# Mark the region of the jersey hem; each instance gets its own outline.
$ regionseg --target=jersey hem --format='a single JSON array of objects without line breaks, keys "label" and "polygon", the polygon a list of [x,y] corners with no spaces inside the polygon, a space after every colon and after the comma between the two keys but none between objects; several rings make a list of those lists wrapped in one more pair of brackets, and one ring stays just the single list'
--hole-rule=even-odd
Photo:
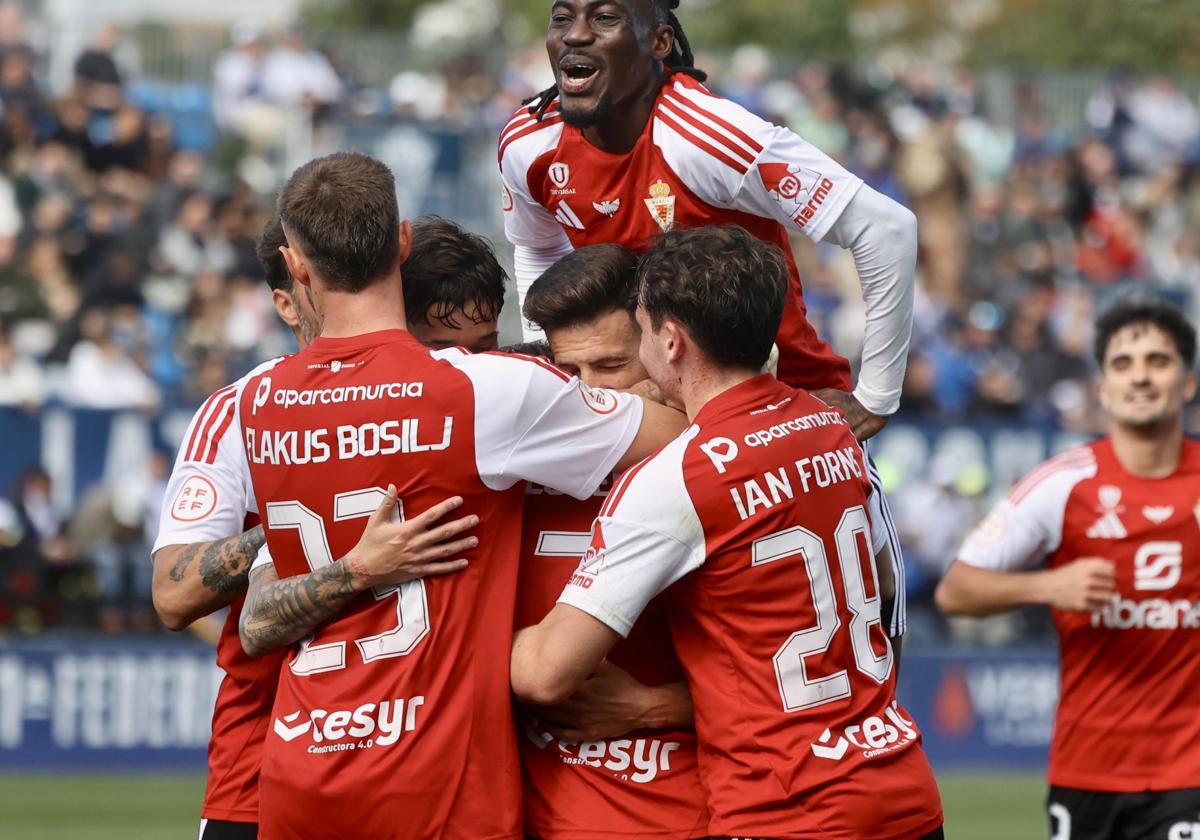
[{"label": "jersey hem", "polygon": [[206,807],[201,808],[200,816],[205,819],[252,824],[257,824],[259,815],[257,809],[251,810],[234,810]]},{"label": "jersey hem", "polygon": [[1197,776],[1184,778],[1170,779],[1157,778],[1151,779],[1144,777],[1115,778],[1110,775],[1101,777],[1097,776],[1054,773],[1047,776],[1047,783],[1052,786],[1102,793],[1127,794],[1150,792],[1162,792],[1185,789],[1193,789],[1197,787]]}]

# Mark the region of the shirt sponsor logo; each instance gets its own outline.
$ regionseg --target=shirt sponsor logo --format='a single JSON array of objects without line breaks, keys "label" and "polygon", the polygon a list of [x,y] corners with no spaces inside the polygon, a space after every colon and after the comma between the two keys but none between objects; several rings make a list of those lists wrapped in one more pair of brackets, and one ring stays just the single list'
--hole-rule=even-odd
[{"label": "shirt sponsor logo", "polygon": [[670,186],[660,178],[649,187],[649,198],[643,200],[645,204],[655,222],[663,232],[669,232],[673,227],[675,216],[676,197],[672,195]]},{"label": "shirt sponsor logo", "polygon": [[784,163],[763,163],[758,166],[759,174],[765,189],[791,219],[802,229],[815,215],[835,186],[833,182],[818,171]]},{"label": "shirt sponsor logo", "polygon": [[[387,399],[417,399],[423,397],[423,382],[392,382],[372,385],[359,385],[330,388],[298,390],[290,389],[280,389],[274,392],[272,399],[273,403],[286,409],[296,406],[331,405],[354,402]],[[255,402],[257,407],[259,400],[259,396],[256,392]]]},{"label": "shirt sponsor logo", "polygon": [[423,695],[406,699],[402,698],[378,703],[366,703],[352,710],[336,710],[312,709],[305,718],[300,710],[273,720],[273,731],[282,740],[289,743],[308,735],[311,742],[306,751],[310,754],[323,754],[393,746],[405,733],[414,731],[418,725],[417,711],[425,702]]},{"label": "shirt sponsor logo", "polygon": [[562,162],[556,162],[549,167],[548,173],[551,180],[557,188],[561,189],[566,187],[569,182],[571,174],[569,165]]},{"label": "shirt sponsor logo", "polygon": [[252,405],[252,415],[256,415],[258,409],[267,403],[271,391],[272,381],[269,376],[264,376],[260,381],[256,389]]},{"label": "shirt sponsor logo", "polygon": [[568,586],[577,586],[584,589],[590,588],[602,568],[606,545],[601,524],[598,519],[594,525],[590,544],[582,555],[579,565],[569,581]]},{"label": "shirt sponsor logo", "polygon": [[215,510],[218,498],[218,493],[213,483],[202,475],[192,475],[185,480],[172,504],[171,515],[175,520],[183,522],[195,522],[206,518]]},{"label": "shirt sponsor logo", "polygon": [[1124,507],[1120,505],[1122,494],[1121,488],[1113,485],[1102,485],[1098,491],[1098,509],[1099,517],[1086,533],[1087,537],[1093,539],[1123,539],[1129,535],[1119,515],[1125,511]]},{"label": "shirt sponsor logo", "polygon": [[618,199],[607,200],[599,202],[593,202],[593,206],[596,211],[610,218],[614,217],[619,210],[622,202]]},{"label": "shirt sponsor logo", "polygon": [[725,474],[727,464],[737,459],[739,450],[737,443],[731,439],[724,437],[716,437],[699,445],[700,450],[708,457],[718,474]]},{"label": "shirt sponsor logo", "polygon": [[1178,542],[1167,542],[1148,542],[1139,547],[1134,559],[1134,585],[1137,590],[1163,591],[1174,587],[1180,580],[1182,568],[1182,544]]},{"label": "shirt sponsor logo", "polygon": [[813,755],[818,758],[838,762],[854,750],[864,759],[878,757],[902,748],[916,742],[918,735],[914,724],[903,717],[897,704],[894,700],[884,711],[884,716],[870,716],[858,724],[845,727],[840,737],[834,740],[833,732],[827,727],[818,740],[810,744]]},{"label": "shirt sponsor logo", "polygon": [[1137,600],[1126,598],[1118,594],[1113,596],[1111,602],[1091,613],[1091,627],[1118,630],[1148,629],[1153,630],[1200,629],[1200,603],[1184,599],[1169,600],[1160,598]]},{"label": "shirt sponsor logo", "polygon": [[653,782],[658,776],[671,770],[670,755],[681,748],[682,743],[654,738],[618,739],[581,742],[557,740],[534,720],[526,728],[525,737],[539,749],[544,750],[554,743],[562,764],[570,766],[583,766],[606,770],[623,781],[645,784]]}]

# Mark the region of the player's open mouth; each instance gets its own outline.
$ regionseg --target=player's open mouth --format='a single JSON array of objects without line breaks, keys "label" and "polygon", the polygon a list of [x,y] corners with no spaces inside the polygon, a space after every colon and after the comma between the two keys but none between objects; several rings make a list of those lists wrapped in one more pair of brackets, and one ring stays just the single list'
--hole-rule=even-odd
[{"label": "player's open mouth", "polygon": [[588,92],[599,75],[599,69],[587,59],[577,58],[566,58],[560,65],[560,92],[567,95],[581,95]]}]

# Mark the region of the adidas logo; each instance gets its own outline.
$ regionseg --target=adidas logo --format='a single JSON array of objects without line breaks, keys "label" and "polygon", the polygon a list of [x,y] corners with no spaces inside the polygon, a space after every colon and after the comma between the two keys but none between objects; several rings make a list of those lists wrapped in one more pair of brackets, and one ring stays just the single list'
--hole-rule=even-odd
[{"label": "adidas logo", "polygon": [[1093,539],[1121,539],[1127,537],[1128,533],[1119,517],[1115,512],[1109,511],[1101,516],[1086,533],[1087,537]]},{"label": "adidas logo", "polygon": [[564,200],[558,203],[554,218],[563,226],[578,230],[584,230],[585,226],[567,202]]}]

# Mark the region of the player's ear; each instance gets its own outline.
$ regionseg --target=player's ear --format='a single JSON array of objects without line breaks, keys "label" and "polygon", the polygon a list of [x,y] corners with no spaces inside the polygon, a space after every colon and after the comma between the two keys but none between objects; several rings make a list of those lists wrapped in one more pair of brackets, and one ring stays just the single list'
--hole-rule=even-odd
[{"label": "player's ear", "polygon": [[1103,371],[1101,371],[1100,377],[1097,381],[1097,391],[1096,391],[1100,404],[1106,411],[1110,410],[1107,387],[1103,377]]},{"label": "player's ear", "polygon": [[664,61],[672,52],[674,48],[675,38],[675,33],[673,27],[666,25],[660,25],[655,28],[651,44],[651,53],[653,58],[657,61]]},{"label": "player's ear", "polygon": [[1185,378],[1183,395],[1185,403],[1191,401],[1195,396],[1197,389],[1197,375],[1193,372],[1189,372]]},{"label": "player's ear", "polygon": [[670,363],[675,364],[682,360],[687,341],[687,336],[680,324],[669,319],[664,322],[661,330],[665,359]]},{"label": "player's ear", "polygon": [[399,258],[398,262],[402,265],[408,258],[411,252],[412,246],[412,226],[410,220],[403,220],[400,225],[399,230]]},{"label": "player's ear", "polygon": [[290,246],[285,245],[279,247],[279,252],[283,257],[287,266],[289,275],[297,282],[306,287],[311,286],[311,280],[306,263],[299,252]]},{"label": "player's ear", "polygon": [[301,321],[292,296],[283,290],[275,289],[272,292],[272,302],[279,317],[286,325],[294,331],[300,328]]}]

